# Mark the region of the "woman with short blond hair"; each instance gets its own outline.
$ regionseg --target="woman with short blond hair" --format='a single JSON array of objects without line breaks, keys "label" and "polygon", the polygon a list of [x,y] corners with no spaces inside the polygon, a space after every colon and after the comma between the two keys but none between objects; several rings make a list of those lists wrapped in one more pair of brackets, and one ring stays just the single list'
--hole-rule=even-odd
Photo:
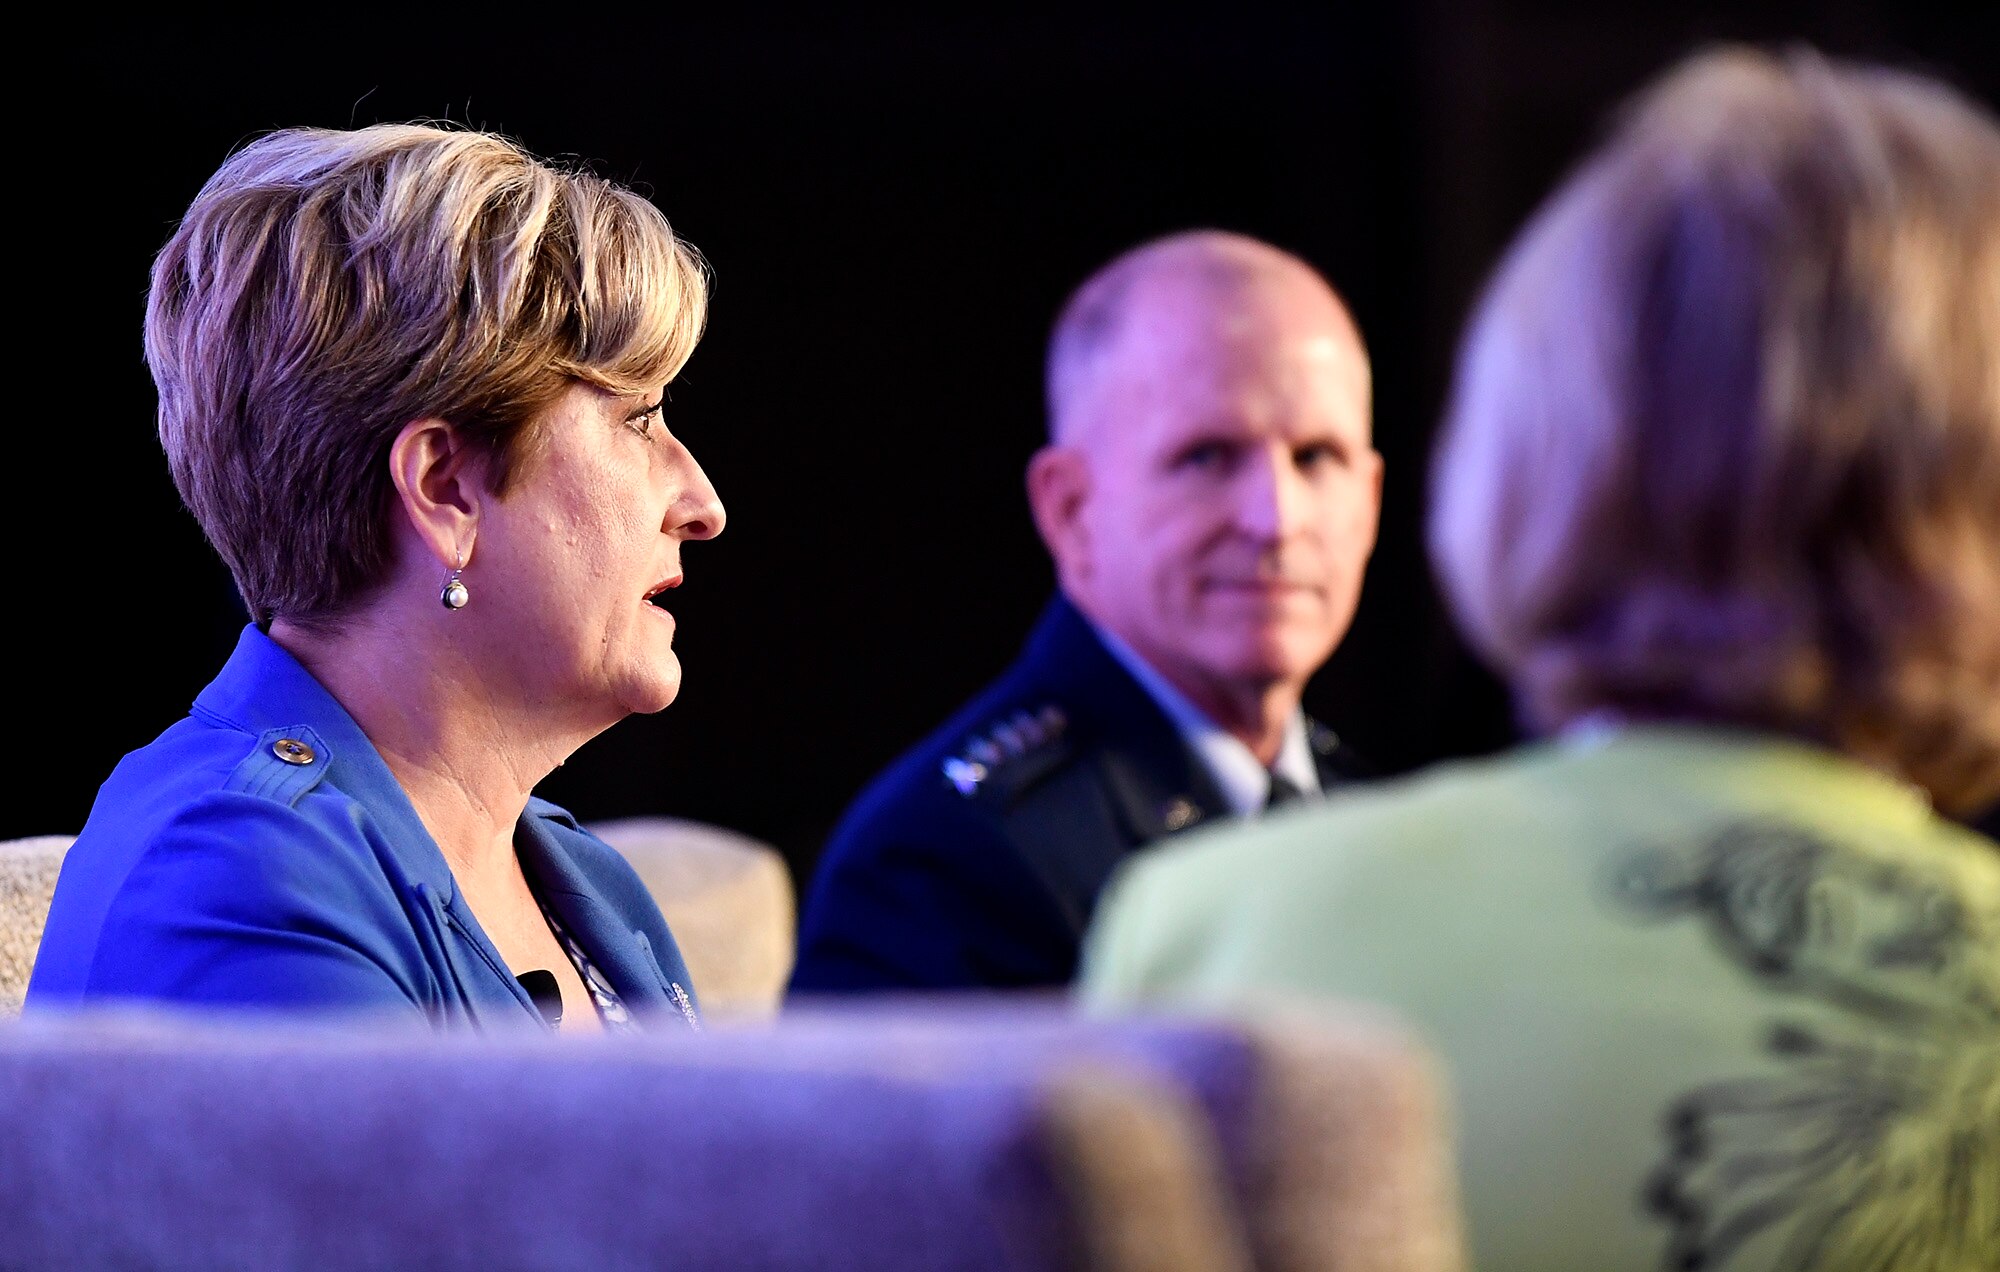
[{"label": "woman with short blond hair", "polygon": [[117,766],[67,857],[29,987],[27,1011],[121,1003],[417,1017],[441,1026],[596,1028],[696,1021],[688,974],[656,905],[619,854],[531,791],[579,746],[628,714],[665,708],[680,686],[672,619],[655,599],[682,580],[681,548],[720,532],[724,512],[704,473],[663,421],[663,390],[692,352],[706,317],[706,269],[647,199],[583,170],[549,164],[497,134],[422,124],[288,130],[263,136],[229,157],[202,189],[153,265],[144,346],[159,394],[158,430],[182,498],[231,572],[252,622],[189,715]]}]

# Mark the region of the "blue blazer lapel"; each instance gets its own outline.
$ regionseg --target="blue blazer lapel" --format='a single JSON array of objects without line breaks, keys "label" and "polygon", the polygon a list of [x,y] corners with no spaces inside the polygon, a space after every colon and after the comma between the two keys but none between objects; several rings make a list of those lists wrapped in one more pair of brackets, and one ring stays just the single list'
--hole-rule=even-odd
[{"label": "blue blazer lapel", "polygon": [[522,820],[517,845],[523,862],[552,908],[635,1017],[659,1020],[679,1017],[689,1024],[697,1024],[694,990],[683,959],[651,895],[616,850],[586,832],[556,806],[533,799]]}]

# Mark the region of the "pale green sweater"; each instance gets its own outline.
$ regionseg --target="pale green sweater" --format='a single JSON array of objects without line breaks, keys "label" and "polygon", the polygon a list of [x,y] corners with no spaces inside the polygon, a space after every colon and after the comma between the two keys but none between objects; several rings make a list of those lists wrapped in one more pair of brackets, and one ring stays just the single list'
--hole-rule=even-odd
[{"label": "pale green sweater", "polygon": [[1455,763],[1256,822],[1188,834],[1132,857],[1105,893],[1085,946],[1080,994],[1093,1007],[1153,1001],[1242,1006],[1268,994],[1369,1000],[1393,1008],[1432,1042],[1451,1080],[1473,1263],[1484,1272],[1622,1272],[1626,1269],[2000,1269],[2000,846],[1935,815],[1919,791],[1825,751],[1754,734],[1692,727],[1642,727],[1588,743],[1540,743],[1494,759]]}]

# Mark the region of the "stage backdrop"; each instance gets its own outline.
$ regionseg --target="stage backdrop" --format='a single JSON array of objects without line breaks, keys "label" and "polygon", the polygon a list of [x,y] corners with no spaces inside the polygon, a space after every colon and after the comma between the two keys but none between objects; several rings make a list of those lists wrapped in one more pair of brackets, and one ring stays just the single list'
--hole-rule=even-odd
[{"label": "stage backdrop", "polygon": [[710,332],[672,391],[668,421],[704,464],[728,506],[727,533],[686,552],[687,584],[674,596],[686,687],[666,713],[628,720],[580,750],[541,790],[587,819],[656,813],[712,820],[773,841],[802,877],[857,786],[1003,665],[1048,594],[1052,577],[1023,506],[1022,467],[1042,436],[1041,343],[1064,292],[1108,256],[1146,237],[1195,225],[1268,238],[1316,263],[1348,298],[1373,350],[1387,493],[1381,539],[1352,636],[1311,689],[1307,707],[1392,771],[1488,750],[1516,736],[1504,695],[1455,637],[1438,604],[1420,545],[1424,465],[1460,322],[1496,252],[1597,130],[1604,108],[1707,38],[1796,39],[1932,70],[1994,101],[1994,30],[1899,0],[1660,6],[1662,14],[1567,4],[1215,6],[1209,15],[1031,19],[675,16],[598,22],[599,8],[561,12],[539,29],[478,17],[346,26],[322,9],[235,26],[151,17],[113,21],[79,7],[16,56],[43,73],[13,88],[16,377],[29,406],[16,414],[7,525],[20,565],[6,622],[21,705],[0,836],[75,831],[109,767],[179,716],[231,647],[243,619],[228,580],[176,499],[157,443],[139,337],[147,264],[202,180],[235,147],[270,126],[435,118],[492,128],[643,187],[714,266]]}]

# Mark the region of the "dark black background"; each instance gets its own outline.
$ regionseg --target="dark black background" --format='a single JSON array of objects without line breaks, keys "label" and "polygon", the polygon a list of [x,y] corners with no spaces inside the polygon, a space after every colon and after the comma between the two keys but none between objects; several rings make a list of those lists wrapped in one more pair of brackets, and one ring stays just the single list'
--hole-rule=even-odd
[{"label": "dark black background", "polygon": [[1992,21],[1892,0],[1834,3],[1215,6],[982,17],[828,7],[821,15],[733,6],[372,15],[341,8],[241,22],[54,12],[16,39],[11,263],[15,395],[8,535],[26,569],[6,592],[19,726],[0,836],[75,831],[108,767],[176,718],[226,655],[242,620],[229,581],[178,504],[158,448],[140,338],[146,266],[180,211],[228,151],[268,127],[436,117],[496,129],[645,189],[714,266],[711,330],[673,390],[669,421],[703,462],[728,505],[728,532],[687,552],[688,584],[676,595],[685,690],[666,713],[628,720],[586,746],[540,790],[587,819],[660,812],[723,823],[775,842],[801,874],[853,790],[1005,662],[1047,594],[1051,574],[1025,513],[1020,472],[1041,435],[1040,346],[1064,292],[1105,258],[1147,236],[1200,224],[1260,235],[1315,262],[1348,297],[1373,349],[1387,488],[1382,535],[1353,634],[1310,690],[1307,707],[1392,771],[1501,746],[1515,735],[1503,697],[1445,624],[1421,554],[1422,470],[1459,323],[1484,271],[1533,205],[1594,135],[1605,109],[1675,57],[1712,38],[1794,41],[1932,71],[1994,104],[2000,55]]}]

